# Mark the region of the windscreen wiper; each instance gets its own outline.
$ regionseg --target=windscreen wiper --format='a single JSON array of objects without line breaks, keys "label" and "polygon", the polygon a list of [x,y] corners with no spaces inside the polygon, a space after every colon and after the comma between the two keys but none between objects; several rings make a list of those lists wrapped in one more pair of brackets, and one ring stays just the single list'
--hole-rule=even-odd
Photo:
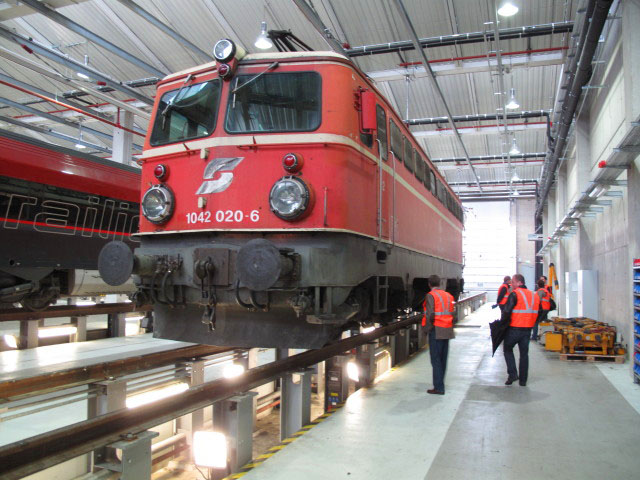
[{"label": "windscreen wiper", "polygon": [[241,85],[235,87],[235,88],[231,93],[235,95],[239,90],[243,88],[252,83],[260,77],[269,71],[274,69],[279,66],[279,62],[276,61],[270,65],[263,71],[257,74]]},{"label": "windscreen wiper", "polygon": [[175,103],[180,100],[180,96],[189,82],[193,79],[193,74],[189,74],[183,83],[175,96],[168,102],[166,106],[161,113],[163,118],[162,125],[162,129],[164,131],[167,118]]}]

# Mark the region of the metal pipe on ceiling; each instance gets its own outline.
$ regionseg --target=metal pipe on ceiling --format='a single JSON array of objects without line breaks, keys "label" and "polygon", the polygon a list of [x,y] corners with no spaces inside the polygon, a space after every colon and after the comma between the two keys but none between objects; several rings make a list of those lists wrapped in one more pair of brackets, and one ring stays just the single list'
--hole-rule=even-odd
[{"label": "metal pipe on ceiling", "polygon": [[435,89],[447,113],[447,117],[454,133],[463,151],[469,167],[475,179],[479,189],[483,191],[478,177],[469,158],[468,152],[459,132],[456,127],[450,110],[443,93],[436,79],[435,74],[431,68],[424,49],[419,48],[419,40],[410,18],[403,4],[402,0],[395,0],[395,4],[400,12],[405,24],[411,35],[413,44],[419,52],[424,66],[432,81]]},{"label": "metal pipe on ceiling", "polygon": [[72,136],[60,133],[48,128],[40,127],[19,121],[9,117],[0,116],[0,121],[8,123],[30,130],[46,135],[61,139],[70,142],[83,145],[86,147],[112,155],[112,150],[85,141]]},{"label": "metal pipe on ceiling", "polygon": [[58,82],[62,83],[94,96],[147,120],[151,118],[150,114],[125,102],[119,100],[95,89],[84,86],[81,82],[71,79],[36,63],[3,47],[0,47],[0,56],[9,60],[12,62]]},{"label": "metal pipe on ceiling", "polygon": [[[70,122],[64,119],[23,104],[1,97],[0,98],[0,102],[6,105],[32,114],[69,127],[75,128],[79,128],[81,124]],[[108,141],[113,142],[113,136],[109,134],[91,128],[83,125],[82,128],[83,132],[100,137]],[[138,150],[142,150],[142,146],[133,143],[133,147]]]},{"label": "metal pipe on ceiling", "polygon": [[112,126],[140,136],[145,136],[145,134],[137,132],[138,131],[128,129],[122,126],[92,112],[87,109],[81,109],[55,99],[56,98],[50,98],[46,96],[22,87],[0,79],[0,84],[2,84],[27,94],[32,95],[52,103],[60,105],[85,115]]},{"label": "metal pipe on ceiling", "polygon": [[[494,186],[508,188],[502,181],[496,180],[486,180],[478,182],[483,185]],[[520,179],[522,180],[513,181],[513,184],[522,185],[537,185],[537,179]],[[474,186],[477,184],[474,182],[446,182],[451,186]]]},{"label": "metal pipe on ceiling", "polygon": [[167,72],[163,72],[155,67],[145,62],[123,49],[119,47],[77,23],[48,6],[38,0],[21,0],[22,3],[53,21],[82,36],[108,51],[154,75],[162,77],[166,76]]},{"label": "metal pipe on ceiling", "polygon": [[613,0],[591,0],[588,4],[578,45],[579,50],[573,58],[570,69],[570,78],[567,83],[570,87],[565,96],[562,104],[560,121],[556,123],[555,143],[542,170],[541,189],[538,199],[535,217],[540,218],[548,195],[552,185],[555,181],[554,176],[567,145],[569,131],[580,99],[582,94],[583,86],[587,84],[591,75],[591,67],[597,46]]},{"label": "metal pipe on ceiling", "polygon": [[[507,119],[522,119],[531,118],[548,117],[552,112],[552,110],[537,110],[533,111],[526,111],[510,113],[505,114]],[[467,115],[453,116],[452,118],[454,122],[469,122],[474,121],[497,120],[504,116],[501,114],[478,114],[474,115]],[[405,120],[406,125],[426,125],[443,123],[448,121],[448,117],[444,116],[442,117],[435,117]]]},{"label": "metal pipe on ceiling", "polygon": [[209,60],[213,58],[211,54],[204,51],[178,33],[173,29],[155,17],[132,0],[117,0],[122,4],[154,26],[172,38],[185,47],[196,53],[200,56]]},{"label": "metal pipe on ceiling", "polygon": [[349,55],[342,45],[333,35],[328,27],[326,27],[314,9],[304,0],[293,0],[293,2],[316,30],[320,34],[330,47],[334,51],[348,57]]},{"label": "metal pipe on ceiling", "polygon": [[[546,156],[546,152],[540,152],[536,153],[530,153],[512,154],[510,158],[514,159],[542,158]],[[502,160],[505,155],[484,155],[480,156],[474,156],[468,158],[472,161]],[[440,158],[430,159],[431,162],[435,164],[439,163],[462,162],[467,159],[464,157],[458,157],[444,158]]]},{"label": "metal pipe on ceiling", "polygon": [[97,81],[103,82],[107,85],[116,90],[123,92],[132,97],[150,106],[154,103],[153,99],[139,93],[127,86],[122,82],[113,79],[109,76],[104,74],[53,49],[43,45],[29,37],[16,33],[0,24],[0,36],[10,41],[19,45],[29,53],[37,53],[66,67],[74,71],[82,73]]},{"label": "metal pipe on ceiling", "polygon": [[[506,40],[564,33],[571,32],[574,25],[572,21],[547,24],[509,28],[499,30],[500,38]],[[419,45],[423,48],[429,48],[474,43],[484,43],[486,36],[493,40],[493,32],[476,32],[423,38],[418,40]],[[410,50],[414,50],[415,46],[412,40],[392,42],[378,44],[361,46],[350,48],[345,51],[348,56],[353,57],[378,54],[393,53]]]}]

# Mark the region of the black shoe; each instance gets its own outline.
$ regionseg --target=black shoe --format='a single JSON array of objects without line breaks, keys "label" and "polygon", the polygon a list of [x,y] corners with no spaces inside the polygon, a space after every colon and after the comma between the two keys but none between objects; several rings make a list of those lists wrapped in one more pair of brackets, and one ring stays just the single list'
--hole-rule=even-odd
[{"label": "black shoe", "polygon": [[520,381],[519,384],[521,386],[526,386],[526,382],[524,382]]},{"label": "black shoe", "polygon": [[432,394],[440,395],[444,395],[446,393],[443,391],[437,390],[434,388],[435,389],[431,389],[427,390],[427,393]]},{"label": "black shoe", "polygon": [[518,381],[518,377],[512,377],[514,378],[509,377],[505,383],[505,385],[510,385],[516,381],[517,379]]}]

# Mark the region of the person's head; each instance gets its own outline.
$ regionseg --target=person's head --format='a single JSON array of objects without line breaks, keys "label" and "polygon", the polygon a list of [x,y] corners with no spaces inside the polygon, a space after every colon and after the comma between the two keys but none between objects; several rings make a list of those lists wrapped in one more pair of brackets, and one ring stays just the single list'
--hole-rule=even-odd
[{"label": "person's head", "polygon": [[540,277],[540,280],[543,280],[546,284],[547,280],[547,277],[543,275]]},{"label": "person's head", "polygon": [[524,286],[525,282],[523,275],[517,273],[513,275],[511,280],[511,284],[514,289]]},{"label": "person's head", "polygon": [[439,276],[437,275],[431,275],[428,279],[428,283],[430,288],[439,288],[440,286],[441,280]]},{"label": "person's head", "polygon": [[539,288],[544,288],[546,283],[544,279],[543,280],[542,278],[538,280],[537,284]]},{"label": "person's head", "polygon": [[511,280],[511,277],[509,276],[505,276],[503,280],[503,284],[504,283],[508,284]]}]

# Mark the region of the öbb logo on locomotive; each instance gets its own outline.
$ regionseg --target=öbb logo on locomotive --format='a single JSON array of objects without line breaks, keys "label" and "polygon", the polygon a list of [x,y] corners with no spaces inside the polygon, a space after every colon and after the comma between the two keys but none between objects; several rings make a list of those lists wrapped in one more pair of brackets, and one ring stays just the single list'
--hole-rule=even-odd
[{"label": "\u00f6bb logo on locomotive", "polygon": [[401,120],[370,80],[347,58],[333,52],[289,52],[246,54],[226,38],[214,46],[215,62],[165,77],[158,85],[154,110],[142,157],[142,195],[139,244],[133,253],[116,242],[106,245],[99,258],[100,274],[110,284],[134,276],[136,301],[154,303],[154,336],[204,344],[249,347],[318,348],[340,337],[343,331],[377,323],[387,323],[405,308],[418,308],[427,290],[427,278],[434,273],[446,280],[446,288],[457,296],[462,266],[462,209],[460,202]]}]

